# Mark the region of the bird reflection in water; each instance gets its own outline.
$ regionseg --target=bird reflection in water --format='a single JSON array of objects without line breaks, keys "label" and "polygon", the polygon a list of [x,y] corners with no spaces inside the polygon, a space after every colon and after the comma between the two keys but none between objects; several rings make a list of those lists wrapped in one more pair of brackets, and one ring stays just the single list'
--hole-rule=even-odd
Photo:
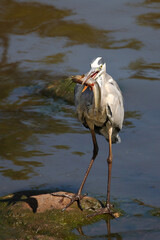
[{"label": "bird reflection in water", "polygon": [[90,239],[96,239],[98,238],[111,240],[114,239],[118,240],[122,240],[122,236],[118,233],[112,233],[111,228],[111,219],[107,219],[109,220],[104,220],[106,226],[107,234],[100,235],[96,235],[95,232],[93,236],[89,235],[86,233],[87,231],[86,229],[84,234],[84,231],[82,226],[81,226],[77,228],[76,229],[78,233],[78,235],[83,236],[81,237],[86,237]]}]

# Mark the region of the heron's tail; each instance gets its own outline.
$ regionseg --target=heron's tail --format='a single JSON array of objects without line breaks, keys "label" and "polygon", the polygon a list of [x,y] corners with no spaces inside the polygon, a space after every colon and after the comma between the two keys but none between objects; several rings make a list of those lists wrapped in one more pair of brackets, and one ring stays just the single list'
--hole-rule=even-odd
[{"label": "heron's tail", "polygon": [[116,136],[112,136],[112,143],[121,143],[121,139],[119,135],[117,134]]}]

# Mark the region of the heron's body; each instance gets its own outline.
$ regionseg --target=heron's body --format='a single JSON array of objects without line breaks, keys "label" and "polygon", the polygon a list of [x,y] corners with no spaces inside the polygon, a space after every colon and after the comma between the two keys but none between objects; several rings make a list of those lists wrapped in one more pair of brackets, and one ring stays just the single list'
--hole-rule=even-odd
[{"label": "heron's body", "polygon": [[75,90],[75,102],[78,118],[84,126],[90,130],[92,138],[93,144],[93,155],[91,159],[90,163],[78,192],[74,197],[70,197],[67,195],[62,195],[71,198],[71,202],[65,207],[65,209],[71,205],[75,201],[77,201],[80,208],[82,210],[81,206],[80,201],[83,197],[82,190],[91,168],[96,157],[98,153],[98,146],[95,133],[103,135],[109,143],[109,155],[107,159],[108,165],[108,174],[107,195],[107,199],[105,208],[100,209],[98,214],[107,213],[111,214],[110,193],[111,178],[112,160],[112,143],[117,143],[120,139],[118,133],[122,127],[124,116],[123,98],[120,90],[117,83],[113,79],[111,76],[106,73],[106,64],[102,62],[102,58],[98,56],[91,64],[91,68],[89,72],[84,75],[78,75],[73,77],[72,80],[77,83]]},{"label": "heron's body", "polygon": [[76,109],[78,116],[78,118],[86,128],[91,128],[87,125],[93,124],[95,132],[104,136],[108,141],[108,123],[113,127],[112,136],[112,143],[120,142],[120,138],[118,133],[122,128],[124,113],[123,100],[121,92],[115,80],[104,70],[103,74],[99,76],[96,80],[99,86],[99,91],[100,91],[99,95],[100,105],[97,111],[97,115],[94,110],[94,93],[88,88],[82,93],[83,88],[84,86],[78,83],[75,88],[75,101]]}]

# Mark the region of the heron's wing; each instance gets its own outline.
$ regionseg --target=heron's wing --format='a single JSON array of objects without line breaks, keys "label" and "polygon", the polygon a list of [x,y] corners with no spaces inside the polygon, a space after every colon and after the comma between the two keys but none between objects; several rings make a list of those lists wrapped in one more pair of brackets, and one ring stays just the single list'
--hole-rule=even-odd
[{"label": "heron's wing", "polygon": [[[112,121],[113,126],[118,127],[120,130],[122,127],[124,116],[123,98],[121,92],[117,83],[111,78],[105,83],[105,96],[103,96],[102,101],[106,101],[105,102],[106,106],[106,110],[108,118],[110,118],[111,123]],[[104,100],[103,99],[104,97]],[[102,103],[103,105],[103,102]]]}]

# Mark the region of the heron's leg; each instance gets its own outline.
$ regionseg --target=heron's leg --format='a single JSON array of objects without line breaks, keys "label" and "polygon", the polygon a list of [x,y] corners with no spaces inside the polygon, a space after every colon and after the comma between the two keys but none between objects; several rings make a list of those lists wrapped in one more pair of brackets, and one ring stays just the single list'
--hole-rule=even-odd
[{"label": "heron's leg", "polygon": [[90,217],[91,217],[103,214],[108,214],[115,218],[115,217],[112,211],[111,210],[110,197],[110,193],[111,177],[112,161],[112,127],[109,127],[108,133],[109,137],[109,155],[107,159],[108,165],[108,176],[107,193],[107,198],[106,202],[105,207],[96,211],[97,212],[87,216]]},{"label": "heron's leg", "polygon": [[[67,197],[71,199],[70,203],[62,210],[64,210],[70,206],[76,201],[77,201],[78,205],[81,210],[83,210],[81,206],[80,201],[85,195],[82,195],[81,193],[87,178],[94,161],[98,153],[98,146],[95,133],[94,130],[90,129],[92,137],[93,145],[93,155],[88,168],[85,175],[80,187],[77,194],[76,194],[72,197],[73,196],[69,196],[64,194],[63,195],[63,197]],[[62,196],[62,195],[54,194],[51,195],[56,196]]]},{"label": "heron's leg", "polygon": [[91,132],[93,144],[93,155],[91,161],[87,170],[84,178],[78,192],[79,196],[81,194],[82,190],[87,178],[91,168],[96,157],[98,153],[98,146],[94,130],[90,130]]},{"label": "heron's leg", "polygon": [[109,138],[109,155],[107,159],[108,165],[108,177],[107,192],[107,196],[106,205],[105,208],[106,206],[109,210],[111,206],[110,201],[110,194],[111,178],[112,162],[113,157],[112,154],[112,127],[110,127],[108,132]]}]

